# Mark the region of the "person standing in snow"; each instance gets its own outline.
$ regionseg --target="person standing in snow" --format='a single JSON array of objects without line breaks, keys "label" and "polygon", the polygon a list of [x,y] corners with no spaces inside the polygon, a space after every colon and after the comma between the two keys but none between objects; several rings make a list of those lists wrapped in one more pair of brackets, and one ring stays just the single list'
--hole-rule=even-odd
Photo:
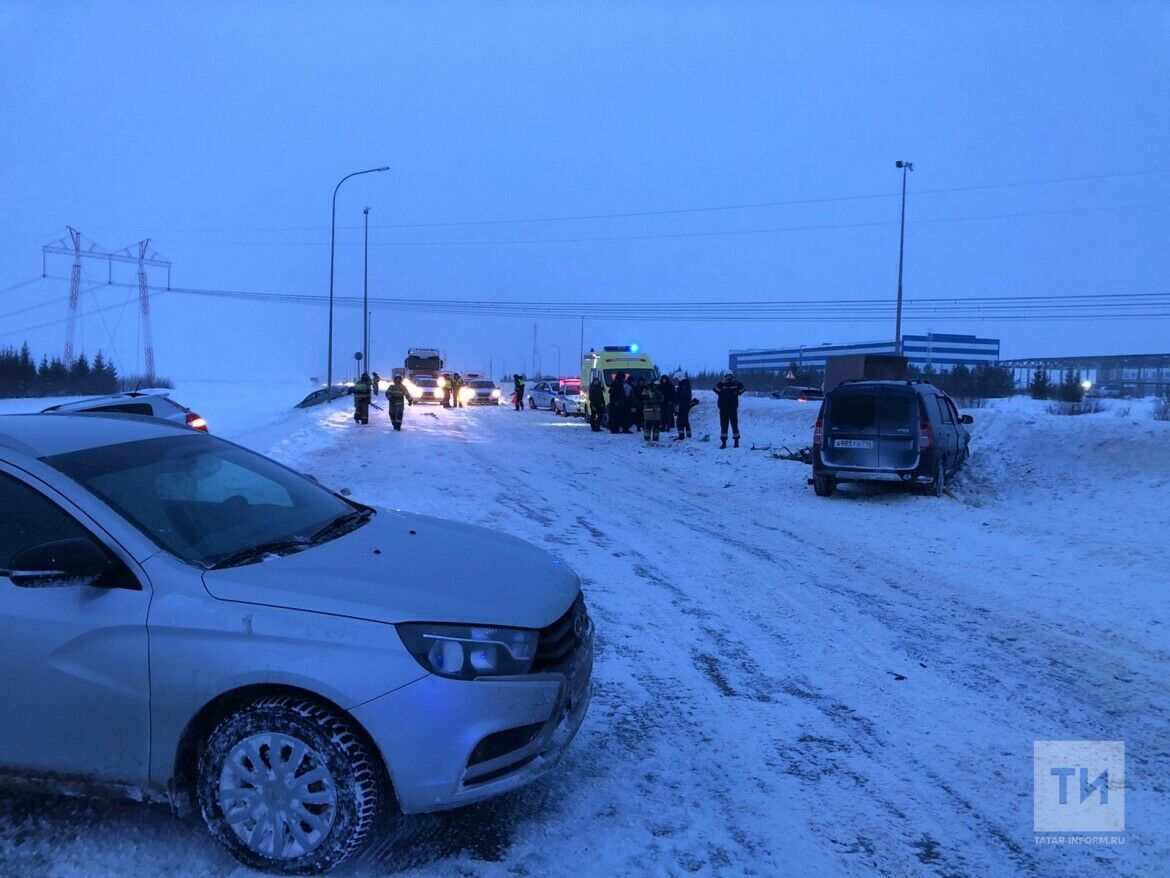
[{"label": "person standing in snow", "polygon": [[354,419],[356,423],[364,425],[368,424],[369,418],[369,409],[371,401],[370,376],[364,372],[352,388],[352,393],[354,401]]},{"label": "person standing in snow", "polygon": [[610,409],[609,413],[610,431],[615,434],[627,432],[626,421],[628,413],[628,402],[626,392],[626,387],[623,377],[618,373],[614,373],[611,377],[609,392]]},{"label": "person standing in snow", "polygon": [[605,409],[605,393],[599,377],[595,375],[588,389],[589,415],[591,430],[595,432],[601,432],[601,425]]},{"label": "person standing in snow", "polygon": [[513,374],[514,388],[514,395],[515,411],[522,411],[524,404],[525,380],[520,374]]},{"label": "person standing in snow", "polygon": [[380,384],[381,380],[380,374],[373,370],[371,373],[371,398],[378,396],[381,392]]},{"label": "person standing in snow", "polygon": [[645,441],[659,441],[663,411],[663,395],[659,385],[653,381],[647,384],[639,379],[639,384],[641,388],[643,427],[643,433]]},{"label": "person standing in snow", "polygon": [[450,383],[452,402],[452,407],[465,407],[460,397],[464,383],[460,373],[455,372],[452,376]]},{"label": "person standing in snow", "polygon": [[674,426],[675,397],[676,393],[673,383],[668,375],[662,375],[659,382],[662,399],[662,410],[661,423],[663,432],[673,430]]},{"label": "person standing in snow", "polygon": [[401,431],[405,406],[413,403],[400,375],[396,375],[385,392],[389,415],[394,431]]},{"label": "person standing in snow", "polygon": [[691,438],[690,411],[693,405],[697,405],[698,401],[693,399],[693,394],[690,379],[685,376],[679,380],[675,395],[675,403],[677,407],[676,421],[678,434],[676,440]]},{"label": "person standing in snow", "polygon": [[740,444],[740,434],[738,424],[738,410],[739,398],[745,391],[744,385],[735,379],[734,373],[729,370],[724,373],[721,380],[714,386],[713,391],[717,396],[720,421],[721,448],[727,448],[728,428],[730,424],[734,440],[734,445],[737,449]]},{"label": "person standing in snow", "polygon": [[635,432],[643,432],[645,423],[644,402],[644,392],[646,385],[644,379],[639,378],[632,389],[631,404],[630,409],[631,411],[630,420]]},{"label": "person standing in snow", "polygon": [[635,428],[639,432],[642,428],[640,390],[635,388],[632,377],[627,373],[624,379],[625,392],[628,405],[624,433],[630,433],[630,426],[634,424],[635,414],[638,419]]}]

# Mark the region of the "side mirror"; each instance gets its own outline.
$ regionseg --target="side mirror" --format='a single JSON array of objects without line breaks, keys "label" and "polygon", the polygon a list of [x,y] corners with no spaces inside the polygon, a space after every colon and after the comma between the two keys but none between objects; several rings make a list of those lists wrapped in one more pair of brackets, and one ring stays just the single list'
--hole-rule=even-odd
[{"label": "side mirror", "polygon": [[17,553],[11,560],[11,569],[8,575],[14,585],[24,588],[42,588],[98,585],[115,567],[105,552],[90,540],[78,538],[55,541],[32,546]]},{"label": "side mirror", "polygon": [[969,425],[974,423],[974,420],[972,416],[967,414],[963,414],[960,418],[960,422],[965,425]]}]

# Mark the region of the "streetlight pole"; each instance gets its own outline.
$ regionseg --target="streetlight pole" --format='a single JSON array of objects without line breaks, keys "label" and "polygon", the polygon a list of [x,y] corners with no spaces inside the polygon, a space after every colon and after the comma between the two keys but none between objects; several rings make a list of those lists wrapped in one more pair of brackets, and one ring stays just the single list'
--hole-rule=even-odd
[{"label": "streetlight pole", "polygon": [[334,291],[335,247],[336,213],[336,200],[338,191],[343,183],[352,177],[370,173],[389,171],[389,166],[384,166],[351,173],[341,178],[335,187],[332,200],[330,266],[328,320],[327,387],[332,390],[333,364]]},{"label": "streetlight pole", "polygon": [[903,170],[900,233],[896,319],[895,344],[895,354],[901,356],[903,352],[901,325],[902,321],[904,248],[906,193],[908,171],[913,171],[913,163],[901,160],[896,160],[896,167]]},{"label": "streetlight pole", "polygon": [[368,245],[369,213],[371,208],[367,206],[363,209],[364,219],[363,305],[363,350],[367,372],[371,369],[369,358],[370,327],[368,297]]},{"label": "streetlight pole", "polygon": [[561,369],[561,349],[559,345],[549,343],[557,352],[557,375],[558,379],[562,374]]}]

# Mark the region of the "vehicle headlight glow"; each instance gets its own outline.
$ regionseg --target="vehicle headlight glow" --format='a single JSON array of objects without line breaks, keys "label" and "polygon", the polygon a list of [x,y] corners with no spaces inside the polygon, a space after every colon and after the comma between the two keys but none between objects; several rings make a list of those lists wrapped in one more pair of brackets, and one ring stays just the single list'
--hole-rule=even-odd
[{"label": "vehicle headlight glow", "polygon": [[432,395],[436,398],[442,398],[443,392],[441,388],[436,388],[432,391]]},{"label": "vehicle headlight glow", "polygon": [[419,664],[429,672],[445,677],[470,680],[480,676],[519,675],[529,672],[535,657],[538,635],[537,631],[524,629],[419,623],[406,623],[395,626],[403,644]]},{"label": "vehicle headlight glow", "polygon": [[473,400],[476,395],[475,389],[468,387],[462,387],[459,392],[459,400],[462,402],[467,402]]},{"label": "vehicle headlight glow", "polygon": [[501,391],[498,389],[493,389],[490,394],[492,398],[498,399],[501,395]]},{"label": "vehicle headlight glow", "polygon": [[416,400],[420,399],[423,395],[422,389],[417,387],[411,384],[407,389],[411,397]]}]

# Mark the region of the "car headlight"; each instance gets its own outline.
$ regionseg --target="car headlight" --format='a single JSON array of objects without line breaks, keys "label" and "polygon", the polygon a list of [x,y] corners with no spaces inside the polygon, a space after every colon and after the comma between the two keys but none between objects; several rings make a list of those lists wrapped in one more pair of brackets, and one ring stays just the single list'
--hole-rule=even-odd
[{"label": "car headlight", "polygon": [[414,386],[410,386],[408,390],[411,397],[416,400],[421,398],[424,392],[419,388]]},{"label": "car headlight", "polygon": [[538,632],[524,629],[419,623],[406,623],[395,626],[405,647],[425,670],[441,676],[460,679],[473,679],[480,676],[521,675],[528,672],[534,661],[538,639]]},{"label": "car headlight", "polygon": [[490,394],[492,398],[496,398],[498,399],[501,395],[501,391],[498,389],[493,389]]}]

